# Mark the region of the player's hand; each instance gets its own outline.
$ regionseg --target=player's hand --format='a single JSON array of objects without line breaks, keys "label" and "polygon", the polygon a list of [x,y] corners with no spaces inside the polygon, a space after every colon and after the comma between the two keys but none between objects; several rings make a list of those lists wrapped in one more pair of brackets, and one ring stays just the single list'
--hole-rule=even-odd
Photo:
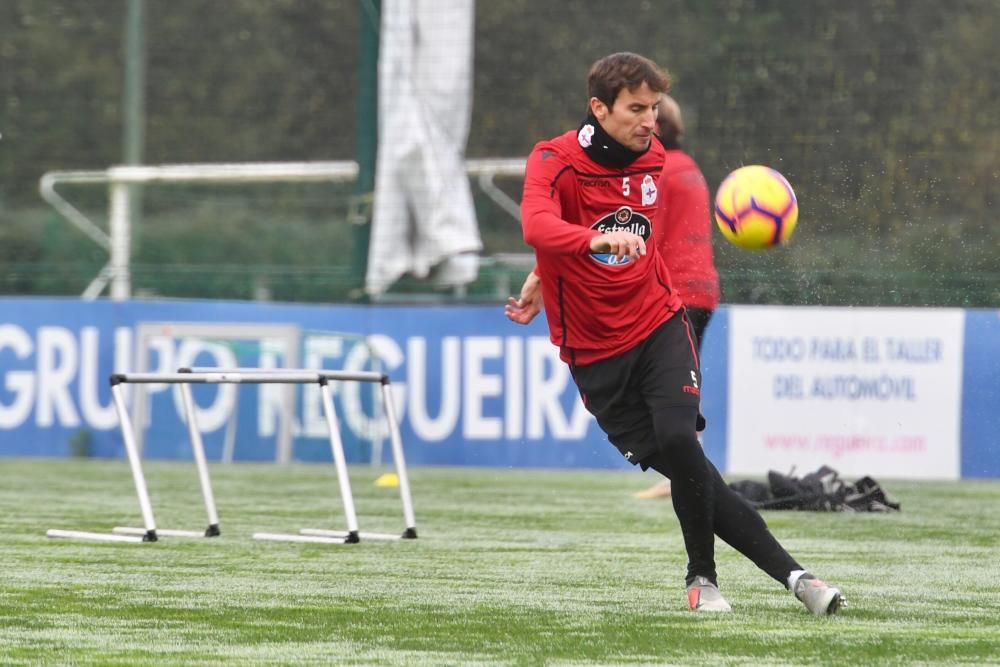
[{"label": "player's hand", "polygon": [[634,260],[646,254],[646,247],[645,240],[640,236],[631,232],[621,230],[617,230],[594,237],[591,241],[590,246],[592,252],[613,254],[619,260],[626,256]]},{"label": "player's hand", "polygon": [[505,315],[511,321],[519,324],[526,325],[532,321],[542,309],[542,296],[540,279],[533,271],[527,277],[522,287],[519,298],[510,297],[505,307]]}]

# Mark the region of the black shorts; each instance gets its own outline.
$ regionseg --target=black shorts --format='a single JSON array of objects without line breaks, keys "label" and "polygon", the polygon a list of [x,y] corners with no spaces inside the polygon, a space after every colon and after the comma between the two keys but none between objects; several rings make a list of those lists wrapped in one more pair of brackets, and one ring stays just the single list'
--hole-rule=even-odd
[{"label": "black shorts", "polygon": [[[686,313],[682,310],[651,333],[642,343],[620,355],[588,365],[570,367],[584,403],[614,446],[634,465],[658,450],[651,414],[662,407],[700,407],[701,374],[695,334]],[[703,428],[704,420],[698,415],[698,429]]]}]

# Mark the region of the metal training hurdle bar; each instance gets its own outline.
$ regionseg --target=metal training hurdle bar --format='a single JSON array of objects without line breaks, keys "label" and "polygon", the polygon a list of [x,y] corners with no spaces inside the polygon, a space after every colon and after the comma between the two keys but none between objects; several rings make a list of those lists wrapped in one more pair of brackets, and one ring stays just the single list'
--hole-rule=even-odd
[{"label": "metal training hurdle bar", "polygon": [[[160,536],[198,538],[220,536],[219,520],[209,475],[201,434],[194,415],[194,404],[190,388],[190,384],[235,383],[301,383],[315,381],[314,377],[302,374],[277,377],[272,374],[262,374],[224,377],[218,374],[125,373],[111,375],[110,379],[112,398],[115,405],[143,519],[143,527],[116,527],[109,533],[54,529],[47,530],[47,536],[53,538],[82,539],[121,542],[156,542]],[[122,386],[127,383],[138,384],[171,383],[180,385],[186,420],[208,519],[208,527],[202,531],[157,528],[142,467],[134,428],[125,403]]]},{"label": "metal training hurdle bar", "polygon": [[[196,368],[181,370],[177,373],[143,373],[115,374],[111,376],[112,393],[119,419],[144,522],[144,528],[116,527],[110,534],[81,531],[52,529],[47,532],[48,537],[129,542],[154,542],[161,536],[192,537],[211,537],[221,534],[200,431],[197,425],[189,384],[231,383],[236,384],[302,384],[317,383],[320,388],[347,524],[347,530],[302,529],[299,534],[255,533],[253,538],[264,540],[332,543],[355,543],[362,539],[413,539],[417,537],[414,515],[403,451],[387,376],[381,373],[303,370],[263,369],[223,369]],[[122,383],[171,383],[180,385],[191,442],[210,525],[204,532],[164,529],[157,529],[130,418],[126,409],[121,387]],[[406,525],[403,534],[364,533],[359,530],[337,418],[328,384],[330,380],[377,382],[381,384],[386,416],[390,429],[394,461],[398,478]]]},{"label": "metal training hurdle bar", "polygon": [[[348,524],[348,531],[313,528],[301,528],[298,534],[255,532],[252,537],[258,540],[275,541],[330,543],[354,543],[362,539],[383,540],[416,539],[417,535],[412,499],[402,443],[388,376],[384,373],[360,371],[338,371],[318,369],[293,369],[191,367],[178,372],[199,374],[214,373],[232,374],[245,373],[279,376],[289,373],[308,376],[320,386],[323,408],[330,435],[331,447]],[[329,386],[329,381],[353,381],[380,384],[382,401],[389,430],[394,465],[398,480],[405,525],[404,531],[399,534],[358,531],[356,516],[340,431],[340,427]]]}]

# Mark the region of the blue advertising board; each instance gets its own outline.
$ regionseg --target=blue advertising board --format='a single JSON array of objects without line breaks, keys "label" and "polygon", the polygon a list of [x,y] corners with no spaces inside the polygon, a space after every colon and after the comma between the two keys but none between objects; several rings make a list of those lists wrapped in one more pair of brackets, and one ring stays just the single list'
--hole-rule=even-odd
[{"label": "blue advertising board", "polygon": [[[108,381],[111,374],[137,369],[137,332],[143,323],[198,323],[246,327],[295,326],[299,332],[299,366],[337,370],[376,370],[389,376],[408,464],[547,467],[630,468],[584,409],[568,371],[549,339],[543,317],[524,327],[507,322],[500,305],[463,306],[317,305],[184,300],[86,301],[69,298],[0,298],[0,455],[121,457],[125,451]],[[958,370],[961,375],[961,477],[1000,477],[1000,363],[1000,318],[996,311],[967,311]],[[270,461],[276,458],[281,412],[281,389],[273,386],[211,386],[194,386],[195,401],[209,459],[218,461],[229,446],[234,460]],[[709,422],[702,443],[716,466],[726,472],[731,448],[732,407],[749,399],[732,395],[732,307],[717,310],[702,346],[702,410]],[[165,335],[145,341],[142,361],[149,371],[172,372],[182,366],[283,366],[286,352],[262,334],[261,340],[187,339]],[[338,381],[332,388],[349,463],[391,458],[377,386]],[[177,386],[149,386],[145,419],[138,425],[146,457],[188,459],[192,456]],[[303,461],[330,461],[329,437],[316,386],[296,388],[293,459]],[[128,386],[124,396],[133,413],[136,386]],[[790,316],[809,318],[812,311],[789,309]]]},{"label": "blue advertising board", "polygon": [[961,439],[962,445],[961,474],[963,478],[1000,478],[1000,310],[971,310],[966,313],[964,349],[965,359],[962,387]]},{"label": "blue advertising board", "polygon": [[[112,373],[134,370],[135,329],[142,322],[225,323],[251,325],[293,324],[302,330],[301,360],[311,368],[385,371],[391,380],[409,464],[565,467],[628,467],[583,407],[565,365],[560,362],[541,319],[524,328],[508,322],[499,306],[328,306],[201,301],[86,302],[73,299],[3,299],[6,322],[0,326],[0,431],[5,455],[69,456],[83,441],[93,456],[121,456],[123,446],[107,380]],[[239,400],[232,398],[235,387],[198,386],[194,392],[209,458],[219,457],[228,428],[236,433],[235,459],[274,460],[278,416],[274,392],[260,387],[239,387]],[[226,345],[224,340],[198,346],[175,339],[151,346],[148,369],[168,373],[181,366],[281,365],[280,354],[268,349],[267,343]],[[146,457],[190,457],[177,389],[160,385],[149,392],[149,417],[142,426]],[[335,399],[349,458],[364,461],[370,454],[364,441],[385,436],[375,401],[366,388],[338,382]],[[312,387],[298,390],[294,458],[329,460],[329,443],[316,392]]]}]

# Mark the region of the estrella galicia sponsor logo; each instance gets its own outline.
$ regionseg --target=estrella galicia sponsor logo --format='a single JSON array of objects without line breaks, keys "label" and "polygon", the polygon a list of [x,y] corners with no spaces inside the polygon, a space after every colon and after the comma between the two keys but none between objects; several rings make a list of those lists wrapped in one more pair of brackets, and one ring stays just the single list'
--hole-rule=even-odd
[{"label": "estrella galicia sponsor logo", "polygon": [[[602,234],[618,231],[627,231],[642,237],[645,241],[649,241],[651,237],[651,223],[649,219],[640,213],[635,212],[631,207],[623,206],[595,222],[591,228]],[[600,263],[611,266],[625,265],[631,261],[627,255],[619,259],[615,255],[608,253],[591,253],[591,258]]]}]

